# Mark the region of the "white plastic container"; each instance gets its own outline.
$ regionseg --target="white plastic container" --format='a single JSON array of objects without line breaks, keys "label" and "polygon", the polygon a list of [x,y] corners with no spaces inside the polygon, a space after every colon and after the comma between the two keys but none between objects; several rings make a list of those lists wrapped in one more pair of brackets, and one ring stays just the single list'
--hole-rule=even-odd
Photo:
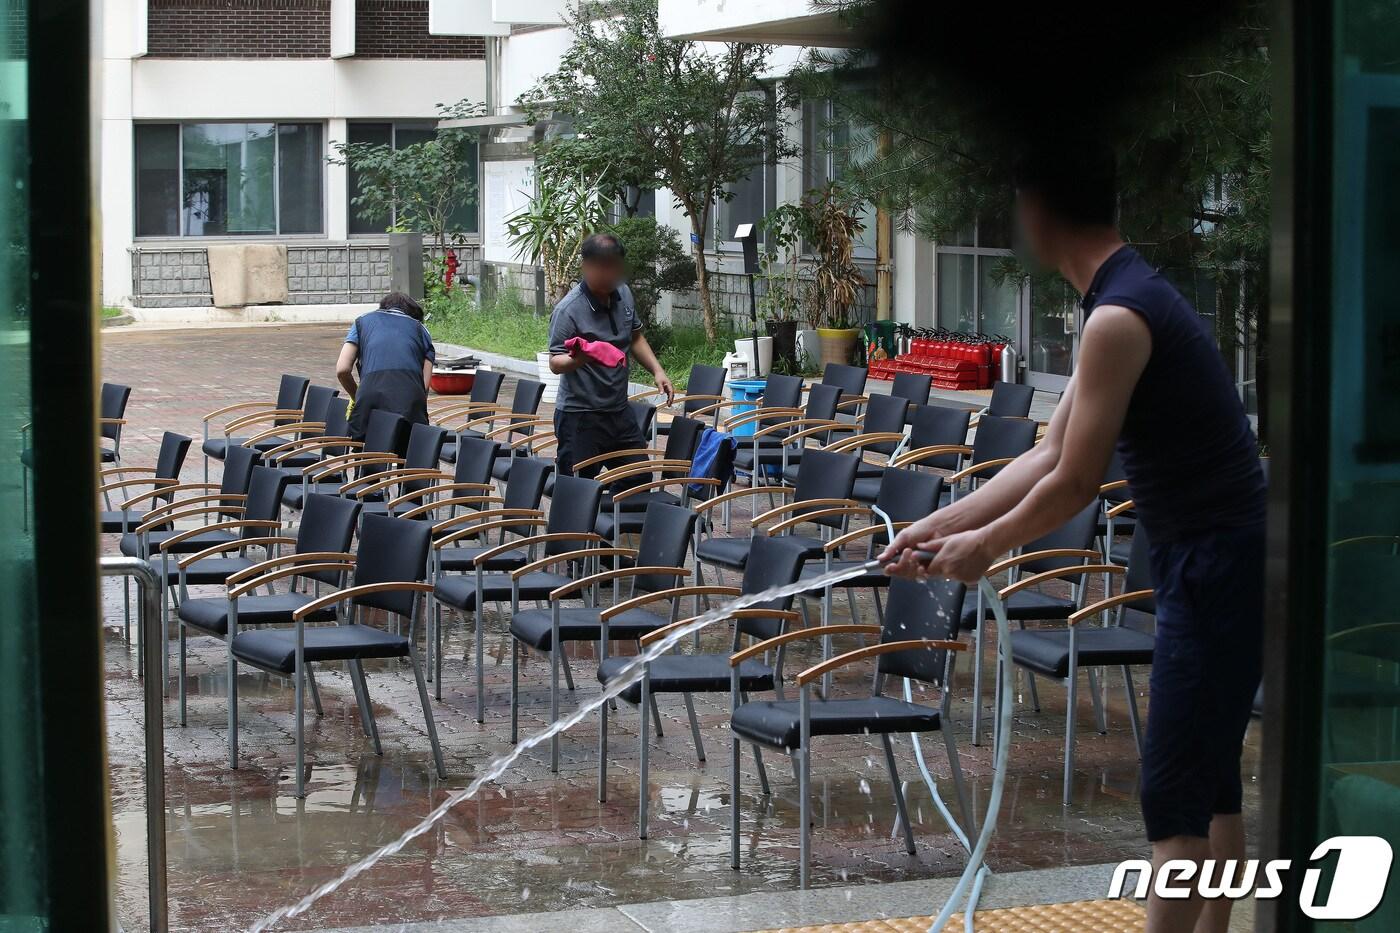
[{"label": "white plastic container", "polygon": [[753,343],[752,336],[735,340],[735,355],[743,358],[749,361],[749,378],[761,378],[771,372],[773,352],[773,338],[766,336],[758,337],[759,370],[756,374],[752,365]]},{"label": "white plastic container", "polygon": [[560,376],[551,371],[549,364],[551,355],[548,351],[537,352],[537,362],[538,376],[544,387],[541,401],[552,404],[557,398]]}]

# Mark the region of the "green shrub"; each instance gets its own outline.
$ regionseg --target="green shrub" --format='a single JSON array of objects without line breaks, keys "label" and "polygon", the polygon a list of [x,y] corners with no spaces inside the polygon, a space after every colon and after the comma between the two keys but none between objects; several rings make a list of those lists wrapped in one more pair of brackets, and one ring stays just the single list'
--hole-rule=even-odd
[{"label": "green shrub", "polygon": [[653,217],[625,217],[608,228],[626,248],[627,281],[633,293],[638,314],[644,325],[651,326],[662,291],[676,291],[695,287],[696,276],[694,262],[683,249],[677,231],[667,226],[659,225]]},{"label": "green shrub", "polygon": [[426,324],[434,340],[466,346],[475,350],[502,354],[532,361],[536,353],[548,348],[548,318],[535,315],[532,305],[527,305],[513,289],[503,289],[491,304],[480,309],[476,307],[474,292],[463,289],[453,289],[450,293],[431,297],[426,303]]}]

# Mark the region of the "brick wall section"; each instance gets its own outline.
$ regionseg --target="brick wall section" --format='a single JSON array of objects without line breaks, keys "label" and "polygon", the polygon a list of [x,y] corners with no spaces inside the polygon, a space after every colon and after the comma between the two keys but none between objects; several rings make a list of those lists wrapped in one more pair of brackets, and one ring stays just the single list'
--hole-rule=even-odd
[{"label": "brick wall section", "polygon": [[183,58],[324,58],[330,55],[330,0],[149,0],[148,21],[148,55],[152,57]]},{"label": "brick wall section", "polygon": [[359,0],[356,4],[356,56],[366,58],[467,59],[481,59],[485,57],[485,40],[479,37],[433,36],[428,33],[428,0]]}]

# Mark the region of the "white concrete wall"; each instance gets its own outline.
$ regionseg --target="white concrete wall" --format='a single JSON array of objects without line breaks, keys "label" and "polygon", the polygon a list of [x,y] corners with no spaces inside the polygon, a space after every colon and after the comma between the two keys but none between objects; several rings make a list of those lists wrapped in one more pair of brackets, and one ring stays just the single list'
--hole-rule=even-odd
[{"label": "white concrete wall", "polygon": [[540,78],[556,69],[562,56],[570,44],[571,34],[565,27],[527,32],[512,36],[503,42],[501,69],[501,104],[508,107],[514,107],[519,96],[529,90]]}]

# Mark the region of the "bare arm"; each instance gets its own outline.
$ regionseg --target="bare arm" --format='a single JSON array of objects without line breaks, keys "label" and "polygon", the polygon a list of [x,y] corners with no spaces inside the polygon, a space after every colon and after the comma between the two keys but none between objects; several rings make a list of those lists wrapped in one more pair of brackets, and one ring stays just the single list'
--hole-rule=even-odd
[{"label": "bare arm", "polygon": [[[1010,509],[983,525],[966,528],[918,542],[912,547],[938,555],[921,570],[928,575],[975,581],[997,557],[1062,525],[1095,497],[1111,456],[1133,391],[1151,353],[1151,334],[1141,317],[1127,308],[1108,306],[1098,308],[1086,326],[1067,411],[1057,412],[1050,431],[1040,446],[1045,448],[1043,462],[1051,465]],[[1013,475],[1007,491],[1015,490],[1031,473],[1028,469]],[[906,554],[902,553],[897,572],[907,572]],[[1001,476],[986,485],[986,490],[993,492]],[[1000,502],[1000,495],[988,498]]]},{"label": "bare arm", "polygon": [[551,355],[549,362],[549,366],[552,373],[560,375],[576,370],[587,364],[589,360],[581,354],[575,355],[568,353],[556,353]]},{"label": "bare arm", "polygon": [[632,354],[640,365],[652,374],[658,388],[666,395],[668,405],[674,400],[674,389],[664,369],[657,358],[644,333],[639,330],[634,333],[632,348]]},{"label": "bare arm", "polygon": [[425,393],[431,389],[431,381],[434,365],[433,360],[424,358],[423,367],[423,381]]},{"label": "bare arm", "polygon": [[352,401],[355,397],[358,387],[354,375],[354,365],[358,356],[358,345],[351,343],[347,343],[343,345],[336,364],[336,375],[339,383]]}]

